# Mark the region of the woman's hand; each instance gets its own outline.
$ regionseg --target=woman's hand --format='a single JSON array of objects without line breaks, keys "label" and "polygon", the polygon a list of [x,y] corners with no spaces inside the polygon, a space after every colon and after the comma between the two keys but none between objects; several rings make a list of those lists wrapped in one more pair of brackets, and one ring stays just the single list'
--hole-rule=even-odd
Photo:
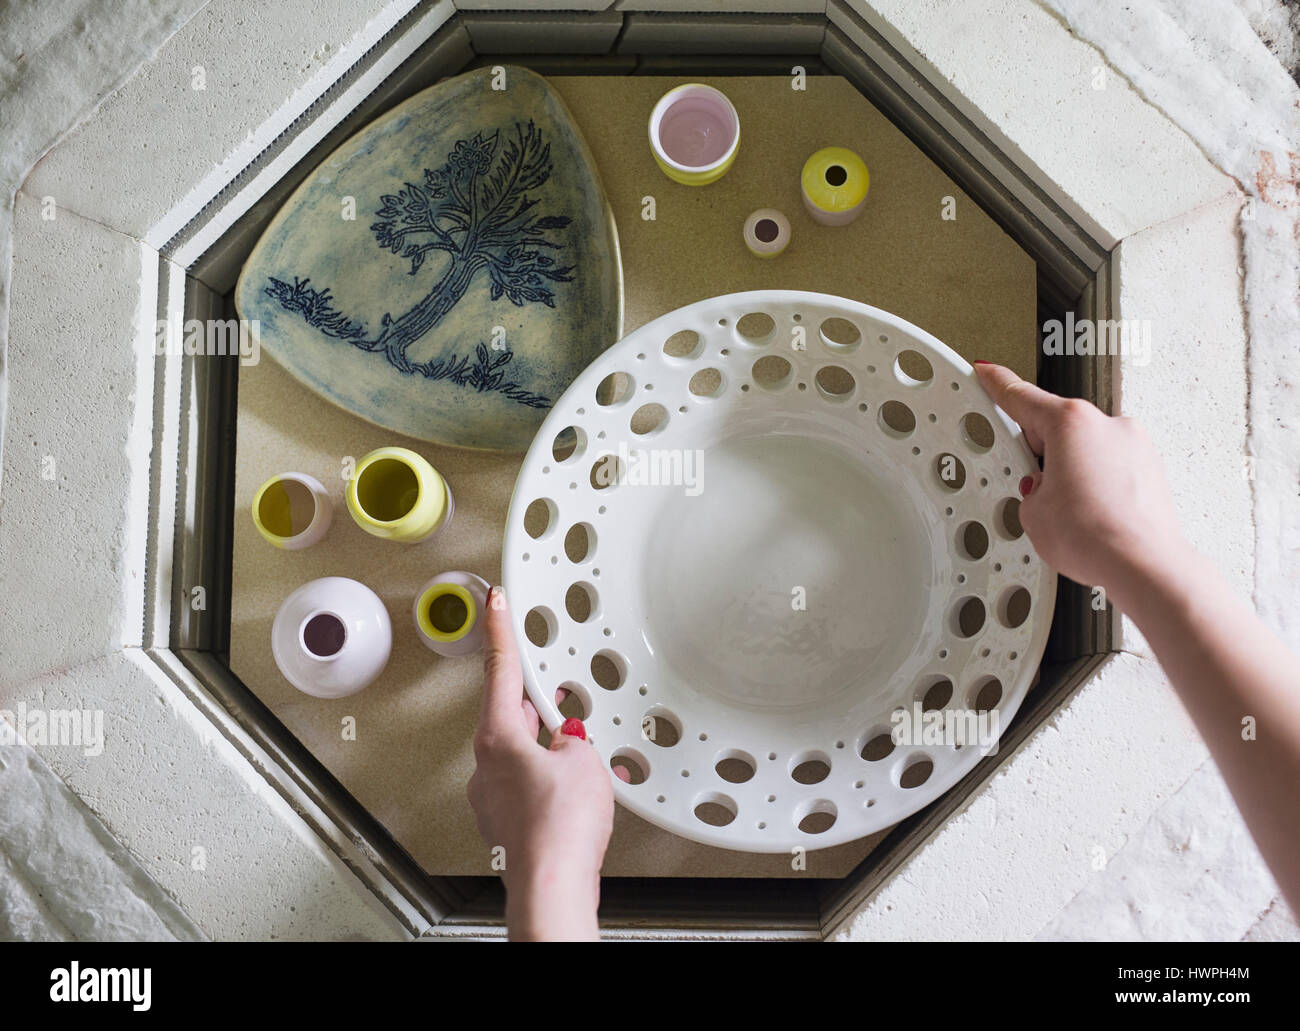
[{"label": "woman's hand", "polygon": [[1180,531],[1159,457],[1143,429],[1129,419],[1108,417],[1089,403],[1052,396],[1000,366],[980,362],[975,368],[990,397],[1021,425],[1032,450],[1043,457],[1044,469],[1022,486],[1021,523],[1043,560],[1076,582],[1104,587],[1112,600],[1136,622],[1194,720],[1267,862],[1294,909],[1300,912],[1300,808],[1294,801],[1300,778],[1300,661],[1262,622],[1207,559],[1192,548]]},{"label": "woman's hand", "polygon": [[1101,586],[1118,600],[1131,595],[1142,571],[1179,561],[1192,551],[1180,529],[1159,456],[1143,427],[1129,418],[1108,416],[1086,401],[1059,397],[1029,383],[1004,366],[981,362],[974,365],[980,381],[992,400],[1021,425],[1031,450],[1043,457],[1044,470],[1021,481],[1020,521],[1042,559],[1061,574],[1087,586]]},{"label": "woman's hand", "polygon": [[507,889],[507,920],[512,939],[597,939],[600,869],[612,828],[614,798],[610,774],[588,742],[581,720],[568,719],[546,749],[537,742],[541,722],[535,707],[523,695],[521,670],[504,594],[498,586],[489,593],[485,621],[485,678],[479,724],[473,745],[478,766],[467,787],[480,832],[490,848],[504,848],[502,877]]}]

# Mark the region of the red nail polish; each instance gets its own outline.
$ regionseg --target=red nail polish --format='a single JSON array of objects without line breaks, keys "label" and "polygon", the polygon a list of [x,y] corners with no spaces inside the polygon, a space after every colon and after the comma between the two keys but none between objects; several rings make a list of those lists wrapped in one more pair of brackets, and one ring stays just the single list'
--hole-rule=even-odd
[{"label": "red nail polish", "polygon": [[1022,496],[1023,497],[1027,497],[1033,488],[1034,482],[1032,476],[1026,476],[1019,482],[1019,490]]},{"label": "red nail polish", "polygon": [[982,365],[993,364],[992,362],[985,360],[973,360],[972,365]]},{"label": "red nail polish", "polygon": [[561,726],[561,733],[568,736],[576,737],[582,740],[586,741],[586,734],[583,722],[577,718],[567,718]]}]

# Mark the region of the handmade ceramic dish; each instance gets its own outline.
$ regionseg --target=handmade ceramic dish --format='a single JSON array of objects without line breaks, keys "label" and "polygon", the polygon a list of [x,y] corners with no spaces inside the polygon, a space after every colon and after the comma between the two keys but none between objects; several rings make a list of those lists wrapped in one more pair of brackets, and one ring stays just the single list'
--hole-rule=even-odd
[{"label": "handmade ceramic dish", "polygon": [[240,316],[254,322],[261,345],[298,379],[331,401],[373,423],[424,440],[475,448],[523,450],[552,402],[583,367],[621,335],[622,289],[618,242],[607,200],[588,148],[562,100],[542,78],[522,67],[477,68],[415,95],[365,128],[321,162],[277,213],[245,264],[234,294]]},{"label": "handmade ceramic dish", "polygon": [[[508,518],[502,566],[529,694],[549,728],[558,726],[557,690],[578,696],[591,739],[606,762],[626,768],[631,782],[614,779],[618,799],[646,819],[689,838],[734,849],[769,852],[834,845],[887,828],[948,790],[991,749],[1025,697],[1045,645],[1055,598],[1055,574],[1040,561],[1019,526],[1017,482],[1037,468],[1018,428],[986,398],[966,361],[928,333],[886,312],[837,297],[793,290],[726,295],[687,306],[640,328],[592,363],[562,396],[525,457]],[[937,720],[946,728],[936,738],[923,732]]]}]

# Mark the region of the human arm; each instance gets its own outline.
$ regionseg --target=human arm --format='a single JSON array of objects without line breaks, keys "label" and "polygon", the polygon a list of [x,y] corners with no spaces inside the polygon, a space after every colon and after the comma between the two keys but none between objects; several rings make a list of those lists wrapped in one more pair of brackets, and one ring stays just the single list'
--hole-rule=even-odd
[{"label": "human arm", "polygon": [[[1208,559],[1191,546],[1180,529],[1159,456],[1144,430],[1133,419],[1109,417],[1085,401],[1056,397],[999,366],[980,362],[975,370],[992,399],[1022,426],[1031,449],[1043,457],[1043,470],[1022,486],[1021,523],[1042,559],[1072,581],[1104,588],[1107,596],[1142,632],[1210,750],[1260,850],[1293,909],[1300,913],[1300,672],[1300,661],[1263,623]],[[1253,721],[1254,736],[1244,733],[1247,717]]]},{"label": "human arm", "polygon": [[503,847],[507,923],[512,940],[596,940],[601,866],[612,828],[613,792],[610,776],[596,751],[587,742],[581,720],[568,719],[546,749],[537,742],[541,722],[533,704],[523,696],[522,675],[504,595],[498,586],[489,595],[485,620],[485,675],[479,722],[474,741],[476,769],[468,784],[468,795],[480,832],[490,848]]}]

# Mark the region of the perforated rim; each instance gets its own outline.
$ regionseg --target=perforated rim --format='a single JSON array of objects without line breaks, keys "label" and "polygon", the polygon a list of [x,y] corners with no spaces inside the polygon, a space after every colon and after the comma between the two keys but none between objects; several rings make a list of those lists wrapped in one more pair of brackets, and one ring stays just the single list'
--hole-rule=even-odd
[{"label": "perforated rim", "polygon": [[[771,852],[828,847],[880,831],[933,801],[969,772],[987,750],[907,742],[876,758],[878,735],[891,731],[890,714],[950,685],[943,712],[980,708],[996,680],[1001,695],[991,707],[1004,729],[1022,702],[1046,643],[1055,597],[1055,577],[1006,513],[1020,504],[1015,484],[1038,468],[1017,426],[989,402],[967,362],[932,336],[887,312],[831,295],[794,291],[759,291],[715,297],[677,310],[640,328],[606,351],[573,382],[541,427],[525,459],[512,499],[503,554],[503,575],[529,694],[550,729],[559,725],[556,689],[568,689],[603,759],[633,769],[635,784],[614,779],[618,800],[651,822],[695,841],[741,850]],[[894,673],[873,687],[871,702],[856,699],[787,721],[763,720],[692,691],[644,638],[655,601],[636,598],[629,555],[647,539],[645,500],[628,481],[599,488],[597,468],[624,447],[710,447],[738,425],[778,424],[861,451],[861,462],[890,470],[923,518],[933,561],[925,629]],[[647,403],[660,407],[659,424],[642,433],[628,427]],[[982,604],[982,624],[968,635],[960,609],[972,597]],[[785,377],[764,376],[754,365],[771,355],[790,364]],[[743,318],[762,312],[772,323],[759,337],[745,335]],[[624,397],[597,396],[598,387],[620,372]],[[577,557],[568,539],[581,526],[588,547]],[[701,370],[712,370],[709,389],[691,389]],[[961,482],[950,479],[945,457],[956,459]],[[909,407],[912,420],[892,418],[899,404]]]}]

